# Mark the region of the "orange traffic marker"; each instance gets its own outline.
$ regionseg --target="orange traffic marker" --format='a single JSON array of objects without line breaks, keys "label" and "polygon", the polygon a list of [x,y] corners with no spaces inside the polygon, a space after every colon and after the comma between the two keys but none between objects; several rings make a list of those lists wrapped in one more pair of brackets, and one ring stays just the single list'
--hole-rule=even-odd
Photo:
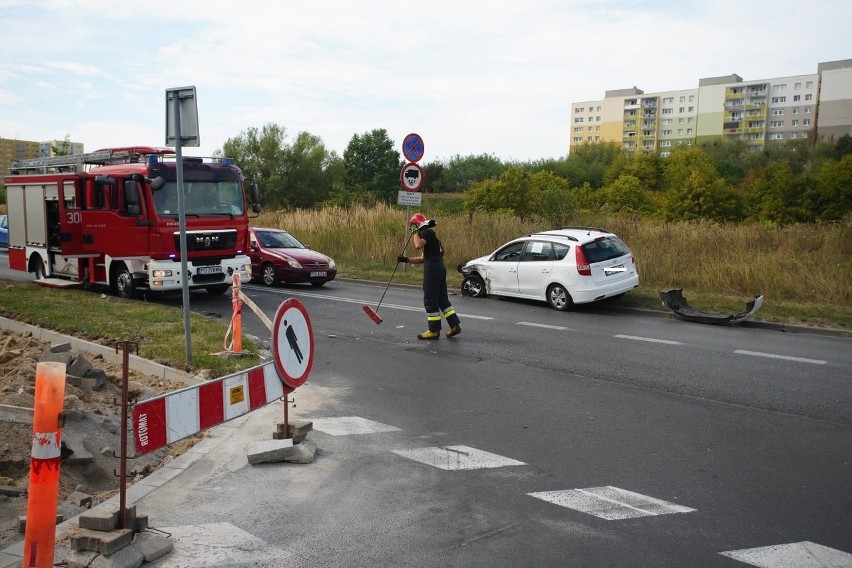
[{"label": "orange traffic marker", "polygon": [[56,362],[37,363],[30,476],[28,495],[23,564],[25,568],[48,568],[54,565],[55,534],[56,518],[58,505],[61,438],[60,417],[63,407],[66,377],[64,364]]}]

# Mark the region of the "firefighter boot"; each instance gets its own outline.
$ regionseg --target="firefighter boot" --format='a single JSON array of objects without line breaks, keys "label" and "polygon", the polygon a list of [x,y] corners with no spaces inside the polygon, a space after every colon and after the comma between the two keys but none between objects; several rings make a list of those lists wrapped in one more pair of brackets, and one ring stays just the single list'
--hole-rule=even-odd
[{"label": "firefighter boot", "polygon": [[460,325],[456,324],[458,325],[451,326],[446,335],[449,338],[453,337],[461,333]]},{"label": "firefighter boot", "polygon": [[440,335],[440,331],[427,330],[426,332],[421,333],[417,335],[418,339],[423,340],[435,340],[439,339]]}]

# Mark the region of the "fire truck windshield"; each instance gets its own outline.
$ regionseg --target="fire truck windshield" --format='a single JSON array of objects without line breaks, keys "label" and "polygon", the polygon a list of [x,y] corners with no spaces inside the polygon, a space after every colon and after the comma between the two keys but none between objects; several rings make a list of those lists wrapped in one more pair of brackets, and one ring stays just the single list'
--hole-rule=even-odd
[{"label": "fire truck windshield", "polygon": [[[235,181],[204,181],[200,182],[184,181],[184,206],[186,215],[206,216],[211,215],[242,215],[244,211],[244,204],[241,189],[239,183]],[[154,191],[153,195],[156,212],[161,216],[178,215],[178,205],[177,184],[173,182],[167,182],[158,190]]]}]

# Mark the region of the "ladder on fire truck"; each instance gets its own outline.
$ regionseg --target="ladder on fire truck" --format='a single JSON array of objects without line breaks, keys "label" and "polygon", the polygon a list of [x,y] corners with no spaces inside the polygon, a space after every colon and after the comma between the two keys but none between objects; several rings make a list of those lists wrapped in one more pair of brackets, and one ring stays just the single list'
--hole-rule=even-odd
[{"label": "ladder on fire truck", "polygon": [[106,149],[95,152],[24,160],[13,160],[10,164],[10,175],[63,172],[83,172],[85,166],[97,166],[132,163],[140,163],[147,155],[172,155],[176,152],[171,148],[139,147]]}]

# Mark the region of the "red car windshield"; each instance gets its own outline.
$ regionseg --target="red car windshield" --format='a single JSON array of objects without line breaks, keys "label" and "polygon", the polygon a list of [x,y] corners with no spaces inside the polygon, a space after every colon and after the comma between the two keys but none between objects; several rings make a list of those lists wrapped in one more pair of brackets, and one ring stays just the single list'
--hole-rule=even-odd
[{"label": "red car windshield", "polygon": [[292,248],[303,249],[307,248],[293,236],[287,232],[269,231],[256,231],[256,236],[262,247],[267,248]]}]

